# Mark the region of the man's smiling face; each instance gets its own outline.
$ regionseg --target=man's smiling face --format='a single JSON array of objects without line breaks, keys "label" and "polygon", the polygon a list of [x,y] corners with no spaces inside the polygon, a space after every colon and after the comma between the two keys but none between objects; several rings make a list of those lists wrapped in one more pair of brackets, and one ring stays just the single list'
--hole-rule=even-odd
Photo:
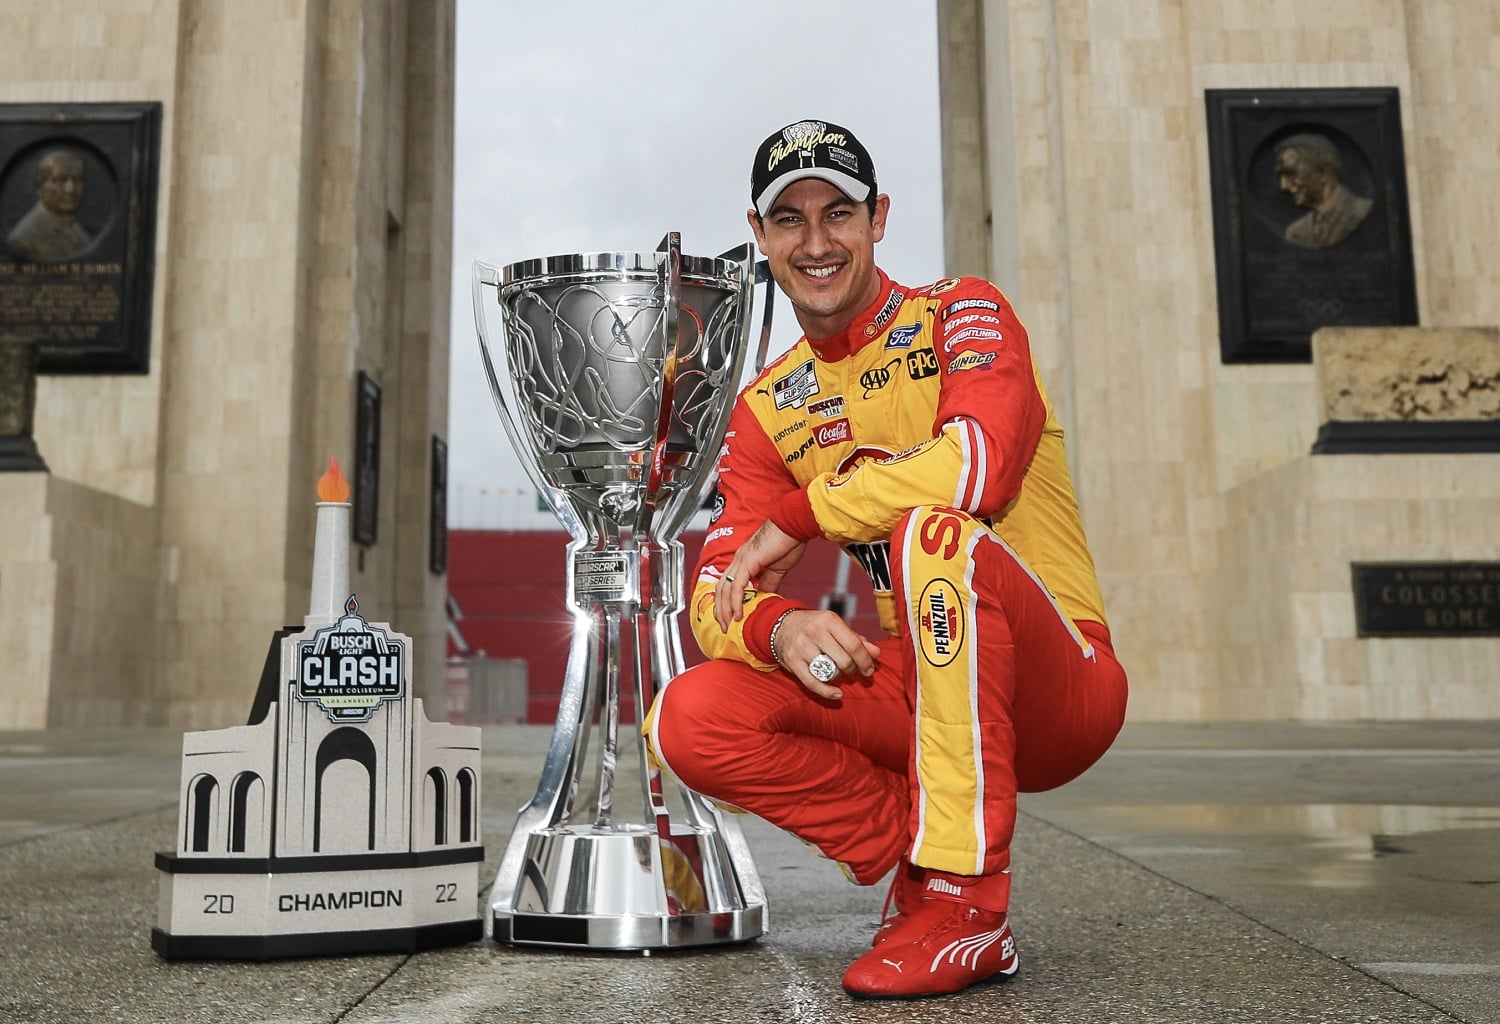
[{"label": "man's smiling face", "polygon": [[767,257],[774,279],[793,304],[800,325],[811,339],[828,338],[840,332],[878,295],[879,279],[874,260],[874,245],[883,238],[889,199],[883,194],[877,197],[873,216],[866,203],[856,203],[836,187],[820,179],[806,177],[783,190],[762,221],[751,212],[748,218],[761,252]]}]

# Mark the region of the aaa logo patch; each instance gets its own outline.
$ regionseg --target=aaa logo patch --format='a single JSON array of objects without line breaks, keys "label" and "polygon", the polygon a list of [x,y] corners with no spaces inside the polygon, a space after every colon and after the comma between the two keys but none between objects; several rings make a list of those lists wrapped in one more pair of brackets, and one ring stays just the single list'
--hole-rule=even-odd
[{"label": "aaa logo patch", "polygon": [[945,578],[937,578],[928,583],[920,595],[918,613],[918,647],[924,659],[935,667],[943,667],[953,662],[962,649],[964,642],[965,617],[962,596],[957,587]]}]

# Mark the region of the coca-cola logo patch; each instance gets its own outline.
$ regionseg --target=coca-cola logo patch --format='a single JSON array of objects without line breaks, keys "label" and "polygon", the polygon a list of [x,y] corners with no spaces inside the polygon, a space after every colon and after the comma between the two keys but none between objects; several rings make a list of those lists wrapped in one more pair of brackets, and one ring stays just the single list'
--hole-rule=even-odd
[{"label": "coca-cola logo patch", "polygon": [[814,436],[819,448],[826,448],[852,440],[852,434],[849,419],[844,418],[814,428]]}]

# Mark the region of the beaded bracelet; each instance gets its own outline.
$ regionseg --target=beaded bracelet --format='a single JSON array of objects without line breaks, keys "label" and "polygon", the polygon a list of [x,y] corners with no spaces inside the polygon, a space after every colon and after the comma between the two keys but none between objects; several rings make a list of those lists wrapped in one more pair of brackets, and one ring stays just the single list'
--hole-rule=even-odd
[{"label": "beaded bracelet", "polygon": [[776,645],[778,633],[787,617],[796,609],[790,609],[781,613],[773,625],[769,635],[769,644],[770,652],[774,661],[779,664],[781,663],[781,658]]}]

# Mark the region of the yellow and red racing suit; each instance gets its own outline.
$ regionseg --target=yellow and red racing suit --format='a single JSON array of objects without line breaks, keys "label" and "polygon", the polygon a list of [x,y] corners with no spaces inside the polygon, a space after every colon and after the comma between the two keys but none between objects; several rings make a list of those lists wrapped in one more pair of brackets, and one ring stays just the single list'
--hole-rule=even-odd
[{"label": "yellow and red racing suit", "polygon": [[[923,866],[972,875],[1006,870],[1017,788],[1050,788],[1080,773],[1109,747],[1123,717],[1126,681],[1110,649],[1102,599],[1078,512],[1060,428],[1031,355],[1026,333],[1004,296],[986,280],[956,277],[914,290],[881,275],[878,298],[837,337],[800,341],[745,388],[735,404],[719,465],[718,491],[689,609],[695,637],[711,660],[664,687],[647,728],[656,757],[696,789],[766,817],[819,847],[862,882],[874,881],[904,853]],[[714,619],[714,588],[738,547],[768,518],[796,539],[838,542],[871,577],[886,634],[875,677],[863,686],[846,684],[842,703],[813,698],[772,660],[769,635],[780,615],[799,606],[777,593],[748,589],[744,617],[723,632]]]}]

